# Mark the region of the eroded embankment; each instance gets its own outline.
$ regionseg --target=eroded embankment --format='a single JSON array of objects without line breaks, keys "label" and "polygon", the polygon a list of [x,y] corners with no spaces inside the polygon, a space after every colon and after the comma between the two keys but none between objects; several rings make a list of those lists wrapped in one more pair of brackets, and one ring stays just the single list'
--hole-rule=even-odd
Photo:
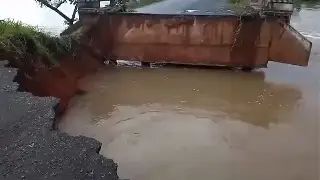
[{"label": "eroded embankment", "polygon": [[60,102],[57,109],[56,113],[63,113],[67,107],[70,99],[75,95],[82,92],[78,85],[77,80],[82,77],[97,70],[98,68],[103,66],[103,60],[98,55],[93,52],[88,48],[83,47],[79,47],[75,52],[65,55],[59,58],[59,63],[51,67],[47,67],[42,61],[41,57],[34,57],[33,63],[25,66],[20,66],[10,61],[9,66],[13,67],[18,69],[18,71],[15,81],[19,83],[22,90],[29,92],[37,96],[51,96],[60,99]]},{"label": "eroded embankment", "polygon": [[[69,100],[75,95],[82,92],[77,83],[78,79],[87,75],[95,71],[104,65],[102,56],[86,45],[76,44],[63,53],[58,52],[60,39],[48,36],[29,27],[20,26],[15,34],[11,33],[13,26],[9,23],[0,25],[5,31],[1,34],[0,59],[1,64],[5,60],[9,61],[6,68],[0,66],[0,177],[7,179],[67,179],[118,179],[117,172],[117,166],[111,159],[107,159],[99,154],[101,147],[101,143],[91,138],[80,136],[73,137],[58,131],[51,131],[56,123],[56,115],[64,112],[68,105]],[[49,63],[51,54],[54,55],[54,59],[57,63]],[[22,34],[20,29],[24,29],[26,33]],[[45,52],[44,50],[49,50],[49,54]],[[18,54],[21,58],[16,58]]]},{"label": "eroded embankment", "polygon": [[81,92],[77,84],[77,80],[81,77],[85,76],[103,66],[103,56],[88,44],[85,33],[91,28],[90,24],[81,26],[79,31],[79,35],[72,35],[60,37],[53,36],[49,33],[45,32],[40,29],[14,21],[6,20],[0,22],[0,60],[9,60],[8,66],[18,69],[18,72],[15,81],[20,84],[20,89],[24,91],[30,92],[34,95],[39,96],[49,96],[58,98],[60,101],[56,113],[62,113],[66,108],[71,97]]},{"label": "eroded embankment", "polygon": [[[55,179],[81,179],[85,180],[90,179],[118,179],[117,172],[117,166],[113,161],[98,154],[101,147],[101,143],[91,138],[81,136],[73,137],[57,131],[52,131],[52,127],[55,122],[55,117],[54,108],[59,104],[57,98],[47,97],[38,97],[26,92],[17,92],[18,84],[13,82],[17,72],[23,73],[23,69],[6,68],[0,67],[0,148],[0,175],[1,179],[28,179],[32,180]],[[56,72],[62,71],[62,68],[68,66],[61,66],[60,68],[52,69],[41,69],[31,77],[37,76],[37,79],[30,79],[25,81],[20,77],[26,89],[33,90],[36,94],[40,93],[62,97],[69,97],[76,89],[76,79],[71,76],[62,73],[67,80],[61,80],[62,76],[57,76]],[[61,90],[55,93],[53,90],[48,91],[49,87]],[[74,84],[67,84],[72,82]],[[50,86],[45,88],[46,85]]]}]

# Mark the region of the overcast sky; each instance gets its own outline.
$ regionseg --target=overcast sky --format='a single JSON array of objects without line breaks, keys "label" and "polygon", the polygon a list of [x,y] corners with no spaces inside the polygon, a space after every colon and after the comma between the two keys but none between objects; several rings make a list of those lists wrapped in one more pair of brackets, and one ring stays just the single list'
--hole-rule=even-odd
[{"label": "overcast sky", "polygon": [[[64,23],[63,25],[64,20],[59,15],[47,8],[41,8],[36,4],[34,0],[0,0],[1,4],[0,9],[0,19],[4,19],[9,18],[21,21],[30,25],[43,26],[47,27],[51,29],[52,28],[57,30],[61,30],[65,28]],[[69,5],[64,5],[58,8],[68,15],[72,15],[73,7]]]}]

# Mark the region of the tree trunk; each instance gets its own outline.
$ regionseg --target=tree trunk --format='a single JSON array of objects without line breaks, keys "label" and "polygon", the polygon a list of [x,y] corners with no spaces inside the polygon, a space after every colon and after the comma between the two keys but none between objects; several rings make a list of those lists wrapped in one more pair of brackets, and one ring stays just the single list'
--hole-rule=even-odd
[{"label": "tree trunk", "polygon": [[72,23],[68,25],[72,25],[73,24],[75,20],[75,16],[78,10],[78,6],[76,5],[75,5],[73,13],[71,18],[72,22],[71,20]]},{"label": "tree trunk", "polygon": [[48,3],[46,0],[38,0],[39,2],[49,8],[54,11],[66,20],[70,26],[73,22],[72,19],[71,19],[66,15],[63,13],[57,8]]}]

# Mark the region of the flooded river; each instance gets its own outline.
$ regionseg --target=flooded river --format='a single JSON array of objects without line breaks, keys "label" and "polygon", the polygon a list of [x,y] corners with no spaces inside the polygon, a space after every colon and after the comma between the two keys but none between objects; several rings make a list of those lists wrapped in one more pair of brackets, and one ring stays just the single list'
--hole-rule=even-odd
[{"label": "flooded river", "polygon": [[89,93],[74,98],[66,115],[61,121],[59,127],[61,131],[74,135],[83,135],[94,138],[102,142],[103,146],[100,153],[105,156],[113,159],[119,165],[118,170],[119,177],[135,180],[186,180],[203,179],[226,180],[318,180],[319,164],[319,143],[318,104],[320,100],[320,53],[320,26],[317,19],[320,15],[320,10],[303,8],[300,12],[294,15],[292,21],[292,25],[313,41],[313,51],[310,64],[307,68],[275,63],[269,63],[269,68],[258,70],[252,73],[235,72],[226,70],[185,68],[147,68],[121,67],[103,70],[82,80],[80,85]]}]

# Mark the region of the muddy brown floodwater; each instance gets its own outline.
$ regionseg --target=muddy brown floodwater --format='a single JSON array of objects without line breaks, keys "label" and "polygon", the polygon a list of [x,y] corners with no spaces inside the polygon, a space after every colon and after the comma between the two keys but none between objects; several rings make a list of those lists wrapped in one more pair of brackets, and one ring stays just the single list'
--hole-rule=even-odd
[{"label": "muddy brown floodwater", "polygon": [[312,9],[303,9],[293,17],[292,24],[313,42],[313,50],[310,64],[307,68],[274,63],[270,63],[268,69],[262,69],[252,73],[234,72],[226,70],[207,69],[157,68],[142,68],[124,67],[102,70],[96,74],[83,79],[81,84],[88,94],[74,98],[67,113],[60,123],[59,129],[72,135],[83,135],[97,139],[103,143],[101,153],[106,156],[115,160],[119,166],[118,173],[120,177],[135,180],[148,180],[152,179],[167,180],[185,180],[204,179],[229,180],[318,180],[319,162],[319,121],[318,116],[320,65],[320,27],[315,17],[320,17],[320,11]]}]

